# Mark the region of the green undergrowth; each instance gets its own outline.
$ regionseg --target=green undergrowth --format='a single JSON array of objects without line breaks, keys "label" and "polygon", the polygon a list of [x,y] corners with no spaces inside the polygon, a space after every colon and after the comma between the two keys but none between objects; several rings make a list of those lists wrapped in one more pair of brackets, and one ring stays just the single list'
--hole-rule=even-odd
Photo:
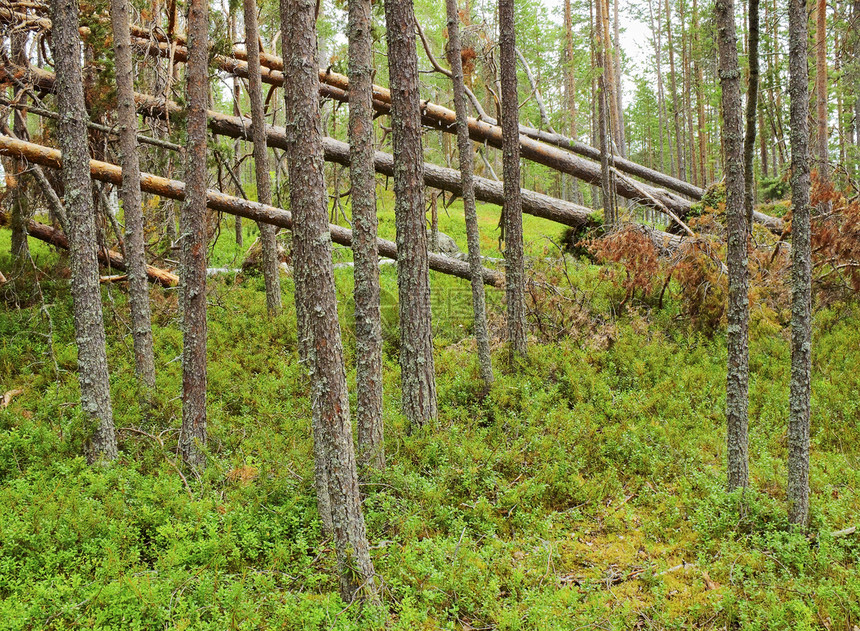
[{"label": "green undergrowth", "polygon": [[[0,288],[0,387],[23,390],[0,415],[0,629],[768,629],[847,629],[860,623],[860,534],[833,537],[832,533],[860,523],[860,310],[850,305],[819,311],[815,320],[811,473],[812,523],[806,534],[790,528],[785,517],[786,428],[790,356],[786,331],[754,330],[751,346],[750,425],[751,489],[744,494],[724,492],[725,338],[690,332],[670,298],[661,312],[645,307],[613,313],[618,298],[594,266],[573,262],[567,271],[595,308],[577,334],[531,347],[529,362],[511,367],[500,339],[503,303],[498,289],[488,293],[497,382],[486,392],[479,381],[471,332],[468,283],[432,273],[439,421],[409,434],[400,411],[395,267],[383,265],[384,373],[387,468],[363,481],[364,506],[375,567],[383,582],[383,606],[363,609],[338,599],[332,542],[321,537],[312,481],[309,387],[298,362],[291,278],[282,275],[285,312],[273,320],[266,318],[261,277],[228,275],[209,283],[208,467],[199,479],[176,463],[176,435],[180,420],[181,346],[176,290],[151,289],[159,387],[147,407],[137,402],[127,303],[121,286],[103,288],[113,402],[122,455],[114,465],[92,468],[80,456],[89,428],[79,409],[71,310],[64,259],[35,245],[37,266]],[[350,269],[336,271],[353,406],[355,390]],[[230,265],[231,223],[215,246],[219,264]],[[8,252],[8,232],[2,231],[0,250]],[[5,253],[0,259],[4,273],[12,265]],[[246,245],[256,229],[248,223]]]}]

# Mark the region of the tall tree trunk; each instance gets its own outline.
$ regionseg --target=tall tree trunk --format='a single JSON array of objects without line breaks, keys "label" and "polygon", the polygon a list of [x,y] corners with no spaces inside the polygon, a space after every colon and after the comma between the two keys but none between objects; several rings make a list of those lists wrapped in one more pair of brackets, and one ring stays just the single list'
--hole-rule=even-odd
[{"label": "tall tree trunk", "polygon": [[353,232],[356,356],[358,455],[360,465],[381,470],[385,464],[382,406],[383,395],[382,378],[382,347],[380,289],[377,241],[376,184],[374,164],[374,142],[372,96],[372,86],[374,70],[372,44],[372,13],[371,0],[350,0],[348,22],[349,44],[349,118],[350,168]]},{"label": "tall tree trunk", "polygon": [[117,112],[123,180],[120,192],[126,225],[125,238],[125,256],[128,267],[129,293],[136,372],[143,388],[150,390],[155,389],[155,368],[145,249],[144,220],[141,201],[140,176],[137,135],[137,115],[134,97],[132,54],[130,41],[128,0],[111,0],[111,19],[114,43],[117,92]]},{"label": "tall tree trunk", "polygon": [[627,157],[626,137],[624,113],[623,107],[622,88],[621,49],[619,27],[619,0],[614,0],[613,7],[613,57],[614,83],[614,93],[616,101],[617,121],[616,120],[617,127],[616,132],[618,151],[622,157]]},{"label": "tall tree trunk", "polygon": [[503,207],[504,228],[508,341],[512,356],[525,357],[527,352],[525,312],[525,279],[521,197],[520,184],[520,152],[518,110],[518,97],[515,48],[515,21],[513,0],[498,0],[502,113],[501,120],[503,147],[505,203]]},{"label": "tall tree trunk", "polygon": [[[13,175],[14,187],[9,186],[11,195],[11,244],[10,253],[17,266],[29,257],[29,250],[26,227],[31,215],[29,211],[29,201],[23,187],[22,176],[26,169],[26,165],[16,158],[10,161]],[[26,52],[26,45],[28,36],[26,32],[13,32],[10,36],[10,52],[13,63],[25,68],[29,66],[29,62]],[[13,114],[13,131],[20,140],[29,140],[29,135],[26,124],[26,113],[16,109]],[[12,100],[16,100],[22,95],[20,90],[16,90]]]},{"label": "tall tree trunk", "polygon": [[806,6],[805,0],[789,0],[789,84],[791,135],[792,239],[792,320],[790,404],[788,435],[788,473],[787,496],[790,522],[806,527],[808,523],[809,501],[810,382],[811,362],[811,302],[810,195],[808,65],[807,61],[808,33]]},{"label": "tall tree trunk", "polygon": [[83,81],[80,64],[81,48],[78,29],[79,11],[77,0],[52,0],[50,7],[53,24],[52,45],[58,88],[58,108],[61,114],[58,126],[58,139],[63,158],[63,179],[69,224],[69,244],[75,335],[78,352],[78,376],[80,384],[82,411],[98,424],[87,446],[87,457],[90,462],[115,459],[118,454],[113,422],[97,256],[95,216],[91,193],[92,185],[89,167],[89,153],[86,124],[88,119],[84,100]]},{"label": "tall tree trunk", "polygon": [[828,126],[828,95],[827,66],[826,15],[827,5],[826,0],[816,0],[816,33],[815,37],[816,55],[816,78],[815,82],[816,90],[817,121],[816,148],[817,167],[820,181],[825,182],[829,180],[828,144],[829,137]]},{"label": "tall tree trunk", "polygon": [[670,68],[670,85],[672,101],[674,123],[675,139],[675,144],[678,168],[677,172],[679,179],[686,180],[686,173],[683,152],[683,141],[681,131],[680,111],[678,102],[678,98],[674,57],[674,49],[672,33],[672,25],[671,12],[669,0],[665,0],[667,36],[667,44],[669,56]]},{"label": "tall tree trunk", "polygon": [[187,196],[181,209],[180,224],[183,336],[182,366],[183,370],[183,412],[179,443],[183,459],[193,468],[204,468],[206,459],[202,450],[207,440],[206,417],[207,324],[206,319],[206,256],[207,238],[206,215],[207,166],[208,45],[208,0],[190,0],[187,20],[189,43],[187,71],[187,163],[186,170]]},{"label": "tall tree trunk", "polygon": [[[652,0],[649,0],[649,18],[655,49],[657,84],[658,116],[659,126],[659,139],[660,165],[659,170],[664,171],[666,167],[665,158],[665,149],[664,145],[665,131],[667,127],[666,114],[666,108],[664,96],[662,68],[662,28],[660,20],[661,2],[657,0],[657,15],[655,20],[654,12],[652,4]],[[672,162],[671,153],[671,142],[669,147],[670,157],[670,163]],[[670,172],[674,172],[674,167],[670,165]]]},{"label": "tall tree trunk", "polygon": [[756,130],[756,120],[758,105],[759,75],[759,0],[749,0],[748,33],[748,48],[749,70],[746,109],[746,127],[744,143],[744,162],[745,184],[744,194],[747,228],[752,231],[755,199],[755,178],[754,165]]},{"label": "tall tree trunk", "polygon": [[[240,84],[238,78],[234,76],[232,79],[232,103],[234,116],[238,116],[241,114],[239,106],[240,92]],[[225,12],[229,15],[230,41],[231,49],[236,41],[236,16],[229,11],[229,1]],[[241,217],[236,216],[234,224],[236,244],[241,247],[243,244],[243,230]],[[238,140],[234,142],[234,161],[238,161],[240,150],[240,143]],[[237,195],[242,195],[241,191],[237,190]],[[265,259],[263,267],[265,275]],[[248,62],[250,68],[250,56]]]},{"label": "tall tree trunk", "polygon": [[[704,186],[698,175],[696,164],[696,145],[693,118],[692,100],[693,86],[691,65],[692,49],[692,36],[689,29],[685,26],[687,22],[686,17],[682,11],[681,15],[682,31],[682,61],[684,85],[684,125],[687,145],[685,152],[688,157],[687,163],[690,180],[696,185]],[[684,2],[680,6],[685,7]]]},{"label": "tall tree trunk", "polygon": [[448,58],[451,69],[455,108],[457,116],[457,135],[461,178],[462,194],[467,235],[468,254],[471,276],[472,299],[474,316],[474,325],[479,367],[481,377],[487,387],[492,384],[493,378],[486,313],[480,246],[480,235],[476,211],[473,172],[474,150],[468,131],[468,106],[463,79],[462,58],[457,0],[446,0],[447,23],[448,33]]},{"label": "tall tree trunk", "polygon": [[315,429],[314,440],[323,442],[328,463],[328,486],[332,512],[332,524],[340,581],[341,596],[346,603],[358,598],[376,598],[377,591],[361,505],[349,410],[349,406],[332,262],[332,250],[327,218],[327,203],[318,90],[317,44],[315,24],[316,3],[312,0],[282,0],[280,7],[284,57],[286,117],[292,123],[287,126],[291,208],[294,214],[295,262],[295,280],[303,286],[296,299],[308,301],[304,308],[312,404],[320,423]]},{"label": "tall tree trunk", "polygon": [[708,179],[706,166],[707,160],[707,131],[705,121],[705,110],[704,77],[702,65],[699,58],[701,54],[699,35],[699,13],[697,0],[693,0],[693,35],[695,47],[694,54],[694,64],[696,79],[697,125],[699,170],[701,175],[700,186],[707,187]]},{"label": "tall tree trunk", "polygon": [[[265,117],[260,70],[259,30],[257,20],[257,9],[256,0],[244,0],[245,39],[248,62],[248,91],[251,107],[253,130],[253,150],[258,201],[269,206],[272,202],[268,152],[266,141]],[[259,223],[264,278],[268,313],[274,315],[280,312],[282,304],[276,236],[276,229],[271,225]]]},{"label": "tall tree trunk", "polygon": [[[423,181],[423,161],[421,111],[415,32],[415,19],[412,0],[384,0],[391,92],[391,119],[394,160],[398,167],[394,174],[395,216],[398,250],[398,276],[401,343],[400,357],[403,413],[413,428],[437,417],[437,403],[432,336]],[[511,67],[515,69],[515,60],[511,59]]]},{"label": "tall tree trunk", "polygon": [[718,38],[720,83],[722,90],[722,110],[723,118],[722,143],[725,154],[726,208],[728,243],[727,257],[729,284],[727,341],[728,345],[726,410],[727,424],[728,490],[749,486],[748,466],[748,322],[749,318],[748,279],[748,233],[744,203],[743,125],[741,111],[740,77],[733,0],[716,0],[715,9]]}]

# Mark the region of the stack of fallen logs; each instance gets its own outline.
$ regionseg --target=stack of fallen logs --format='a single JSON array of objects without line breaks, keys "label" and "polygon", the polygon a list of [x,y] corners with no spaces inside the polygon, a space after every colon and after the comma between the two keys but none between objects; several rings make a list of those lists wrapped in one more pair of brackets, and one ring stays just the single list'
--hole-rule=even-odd
[{"label": "stack of fallen logs", "polygon": [[[614,180],[618,195],[666,214],[676,224],[692,234],[684,223],[694,200],[701,199],[703,192],[700,188],[624,159],[615,158]],[[600,157],[596,149],[560,135],[520,126],[521,156],[592,184],[601,183],[600,165],[591,161]],[[590,224],[590,209],[523,188],[523,212],[574,228],[581,228]],[[291,217],[288,211],[209,191],[208,202],[210,208],[286,228],[291,227]],[[183,63],[188,56],[184,38],[132,27],[133,45],[142,54],[169,58],[174,63]],[[0,83],[32,87],[41,92],[53,92],[55,85],[54,75],[42,69],[16,66],[7,62],[0,69]],[[0,135],[0,153],[54,168],[60,165],[59,151]],[[209,127],[215,134],[252,141],[251,119],[208,111]],[[458,195],[460,191],[460,171],[424,163],[425,185]],[[454,111],[429,102],[423,102],[423,123],[429,127],[448,133],[456,133],[456,121]],[[143,115],[164,119],[181,111],[180,105],[161,98],[136,93],[137,110]],[[0,23],[19,29],[50,31],[50,19],[21,13],[7,7],[0,9]],[[173,199],[183,199],[184,183],[144,174],[141,179],[141,190]],[[469,118],[469,130],[472,140],[501,148],[501,130],[492,119],[481,120]],[[341,74],[320,70],[320,96],[347,102],[348,79]],[[214,62],[222,72],[247,78],[248,69],[244,51],[236,47],[231,56],[215,55]],[[501,205],[504,199],[502,182],[477,177],[475,181],[476,197],[480,200]],[[274,86],[283,85],[282,60],[274,55],[261,54],[262,81]],[[468,279],[468,266],[463,262],[431,253],[430,268]],[[324,138],[325,160],[345,165],[349,164],[349,145],[331,138]],[[680,236],[641,226],[662,252],[677,250],[682,240]],[[122,176],[119,166],[91,160],[91,170],[94,178],[119,184]],[[391,102],[389,90],[374,85],[373,106],[379,114],[388,114]],[[63,247],[57,230],[32,221],[31,234]],[[267,145],[285,150],[286,138],[283,127],[267,126]],[[374,160],[376,172],[393,175],[393,155],[377,151]],[[757,212],[755,219],[773,232],[782,233],[783,221]],[[332,240],[347,246],[351,245],[351,231],[332,224]],[[379,239],[380,255],[396,258],[395,243]],[[499,273],[484,269],[484,281],[491,285],[499,285],[503,280]],[[102,253],[114,268],[122,269],[121,257],[115,253]],[[150,280],[168,285],[174,284],[173,277],[151,273]],[[636,177],[658,184],[660,188],[632,179]],[[161,147],[176,149],[174,144],[158,142]],[[51,113],[33,108],[34,113],[47,116]]]}]

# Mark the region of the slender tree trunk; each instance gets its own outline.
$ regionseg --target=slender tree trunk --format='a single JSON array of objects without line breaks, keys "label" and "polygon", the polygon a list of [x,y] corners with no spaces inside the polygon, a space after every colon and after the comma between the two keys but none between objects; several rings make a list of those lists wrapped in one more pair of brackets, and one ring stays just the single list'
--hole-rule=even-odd
[{"label": "slender tree trunk", "polygon": [[756,132],[756,120],[758,105],[759,75],[759,0],[749,0],[748,33],[748,48],[749,70],[746,109],[746,127],[744,145],[744,166],[745,182],[744,197],[747,229],[752,231],[755,199],[755,180],[754,163]]},{"label": "slender tree trunk", "polygon": [[[660,170],[664,171],[666,167],[665,158],[665,154],[664,139],[667,126],[663,84],[662,67],[662,29],[660,19],[661,3],[657,0],[657,10],[656,23],[652,4],[652,0],[649,0],[649,16],[651,29],[655,48],[656,67],[659,132]],[[671,142],[670,145],[670,163],[672,162],[671,153]],[[674,167],[670,165],[670,172],[674,172]]]},{"label": "slender tree trunk", "polygon": [[[234,116],[238,116],[241,114],[239,106],[240,92],[240,84],[238,78],[234,76],[232,79],[232,103]],[[236,41],[236,16],[229,11],[229,1],[225,11],[229,16],[230,40],[231,49]],[[243,244],[243,230],[241,217],[236,216],[234,222],[235,236],[236,244],[241,247]],[[234,160],[238,161],[240,149],[240,142],[237,140],[234,144]],[[265,275],[266,266],[264,257],[263,267]],[[237,195],[242,195],[241,191],[237,190]],[[250,56],[248,62],[250,67]],[[261,241],[263,236],[261,232]]]},{"label": "slender tree trunk", "polygon": [[470,267],[475,336],[476,340],[480,373],[482,379],[488,388],[492,383],[493,378],[482,274],[482,265],[480,247],[480,235],[476,211],[473,172],[474,151],[468,130],[468,106],[463,79],[463,74],[457,0],[446,0],[447,23],[448,33],[448,58],[451,69],[455,108],[457,115],[457,135],[461,178],[462,194],[467,235],[468,254]]},{"label": "slender tree trunk", "polygon": [[[272,202],[268,152],[266,141],[267,135],[260,69],[259,30],[257,20],[257,9],[256,0],[244,0],[245,39],[248,62],[248,90],[252,116],[253,130],[253,149],[258,201],[269,206]],[[259,223],[263,269],[266,291],[267,310],[271,316],[281,311],[281,293],[276,236],[276,229],[271,225]]]},{"label": "slender tree trunk", "polygon": [[[29,250],[26,227],[31,215],[29,211],[29,201],[23,187],[22,176],[26,169],[26,165],[16,158],[10,161],[13,175],[14,187],[9,186],[11,195],[11,245],[10,252],[13,259],[19,265],[29,257]],[[27,32],[15,32],[10,35],[10,52],[13,63],[25,68],[30,67],[26,52]],[[19,110],[15,110],[13,114],[13,131],[20,140],[29,140],[29,135],[26,124],[26,114]],[[17,100],[22,93],[16,89],[12,99]]]},{"label": "slender tree trunk", "polygon": [[717,0],[715,6],[716,24],[718,32],[719,72],[722,91],[722,110],[723,118],[722,143],[725,152],[726,208],[728,243],[727,256],[729,283],[727,342],[728,352],[726,413],[727,425],[728,490],[749,486],[748,464],[748,334],[749,305],[748,292],[748,233],[744,203],[743,127],[741,109],[740,77],[733,0]]},{"label": "slender tree trunk", "polygon": [[503,207],[504,227],[508,340],[512,356],[525,357],[527,353],[525,311],[525,280],[522,217],[522,206],[520,186],[520,153],[515,45],[515,21],[513,0],[498,0],[502,113],[501,120],[503,144],[505,203]]},{"label": "slender tree trunk", "polygon": [[61,114],[57,134],[63,158],[63,179],[70,231],[68,235],[69,243],[75,336],[78,350],[78,376],[80,384],[82,411],[98,425],[87,445],[87,457],[90,462],[116,459],[117,449],[112,413],[97,254],[95,215],[91,194],[92,184],[89,167],[89,154],[86,123],[88,119],[84,100],[83,81],[80,64],[81,48],[78,29],[79,9],[77,0],[52,0],[50,7],[53,24],[52,45],[58,88],[58,107]]},{"label": "slender tree trunk", "polygon": [[788,438],[788,474],[787,497],[789,508],[789,520],[804,527],[808,524],[809,498],[810,386],[811,358],[811,302],[810,198],[808,66],[807,62],[808,32],[806,6],[805,0],[789,0],[789,84],[791,135],[792,239],[792,343],[792,357]]},{"label": "slender tree trunk", "polygon": [[621,66],[621,51],[619,27],[619,0],[614,0],[613,7],[613,51],[614,87],[614,93],[616,101],[617,123],[616,136],[618,140],[618,151],[622,157],[627,157],[627,151],[624,112],[623,108]]},{"label": "slender tree trunk", "polygon": [[373,67],[371,0],[350,0],[348,21],[349,43],[349,128],[354,267],[358,449],[359,464],[363,467],[385,468],[382,407],[383,394],[382,379],[382,347],[380,289],[377,241],[376,184],[374,164],[374,140],[372,98]]},{"label": "slender tree trunk", "polygon": [[144,220],[141,202],[140,175],[137,135],[137,115],[134,96],[132,55],[129,28],[129,9],[127,0],[112,0],[110,10],[114,42],[117,91],[117,117],[119,126],[120,150],[122,156],[123,182],[120,190],[126,226],[125,239],[125,256],[128,267],[129,293],[136,372],[143,388],[151,390],[155,388],[155,368],[145,249]]},{"label": "slender tree trunk", "polygon": [[682,180],[686,180],[686,173],[683,152],[683,138],[681,131],[680,111],[678,101],[678,94],[676,84],[676,74],[674,58],[674,48],[673,44],[671,12],[669,0],[665,0],[667,35],[667,45],[669,54],[670,70],[670,85],[672,101],[674,123],[675,139],[675,144],[678,167],[678,177]]},{"label": "slender tree trunk", "polygon": [[703,188],[707,186],[708,178],[706,166],[707,162],[707,131],[705,121],[705,110],[704,77],[702,65],[699,59],[701,54],[699,41],[699,14],[697,0],[693,0],[693,16],[694,42],[695,46],[694,53],[694,64],[696,79],[697,122],[698,134],[699,169],[701,176],[700,184]]},{"label": "slender tree trunk", "polygon": [[685,26],[687,22],[686,16],[682,12],[682,60],[684,83],[684,124],[687,145],[685,152],[688,157],[687,163],[690,179],[696,186],[704,186],[703,180],[700,180],[696,166],[696,144],[693,117],[692,99],[693,87],[691,63],[692,49],[692,37],[689,29]]},{"label": "slender tree trunk", "polygon": [[323,442],[328,463],[328,486],[331,503],[332,524],[340,581],[341,596],[346,603],[356,599],[377,599],[377,590],[361,505],[349,410],[349,406],[332,262],[332,250],[327,218],[327,197],[324,178],[324,164],[318,90],[317,44],[315,24],[316,3],[312,0],[282,0],[280,6],[284,57],[286,117],[292,123],[287,126],[291,208],[294,214],[295,255],[296,283],[303,287],[296,299],[306,300],[305,313],[309,372],[312,385],[312,406],[321,423],[315,429],[314,440]]},{"label": "slender tree trunk", "polygon": [[828,125],[828,96],[827,65],[826,16],[827,4],[826,0],[816,0],[816,33],[815,37],[816,55],[816,97],[817,115],[816,154],[819,179],[822,183],[829,181],[828,142],[829,138]]},{"label": "slender tree trunk", "polygon": [[[565,101],[568,115],[570,120],[569,127],[569,135],[571,139],[576,140],[578,135],[577,122],[576,91],[576,78],[574,64],[573,29],[571,7],[571,0],[565,0],[564,7],[565,51]],[[569,176],[565,176],[569,182],[573,192],[569,197],[569,201],[580,204],[582,203],[582,197],[578,183],[575,179]]]},{"label": "slender tree trunk", "polygon": [[[398,167],[394,174],[395,216],[398,251],[398,277],[401,336],[400,362],[403,412],[413,428],[437,417],[437,404],[431,322],[430,293],[427,258],[427,242],[423,180],[423,154],[421,134],[421,112],[415,32],[415,20],[412,0],[384,0],[391,91],[391,119],[394,160]],[[511,59],[511,67],[515,69],[515,60]]]},{"label": "slender tree trunk", "polygon": [[205,467],[205,457],[202,449],[207,441],[206,418],[207,323],[206,318],[206,259],[207,234],[206,219],[207,154],[208,56],[208,0],[190,0],[187,20],[189,41],[187,73],[187,97],[188,101],[187,132],[186,200],[181,209],[180,224],[183,336],[183,413],[179,444],[183,459],[191,466],[198,469]]}]

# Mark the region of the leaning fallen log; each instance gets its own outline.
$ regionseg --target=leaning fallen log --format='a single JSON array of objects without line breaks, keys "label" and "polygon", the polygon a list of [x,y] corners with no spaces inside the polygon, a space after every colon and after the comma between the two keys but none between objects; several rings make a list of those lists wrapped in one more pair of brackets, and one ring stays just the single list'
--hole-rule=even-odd
[{"label": "leaning fallen log", "polygon": [[[600,166],[587,161],[564,157],[569,152],[556,149],[561,148],[592,159],[599,159],[599,150],[566,137],[520,125],[522,156],[578,178],[590,184],[600,184]],[[688,201],[668,191],[650,186],[631,186],[629,182],[616,182],[617,193],[642,205],[653,207],[661,211],[666,208],[685,219],[692,207]],[[176,34],[171,42],[165,34],[131,26],[133,44],[148,54],[170,58],[177,62],[184,62],[187,57],[185,38]],[[614,163],[619,170],[699,200],[703,193],[701,188],[617,156]],[[423,124],[448,133],[455,133],[456,120],[454,111],[426,101],[423,107]],[[326,70],[320,70],[320,94],[325,97],[347,102],[348,80],[346,76]],[[472,139],[501,148],[501,128],[485,121],[469,118],[469,129]],[[234,47],[233,56],[215,55],[215,62],[223,72],[247,78],[248,70],[242,49]],[[262,81],[274,85],[283,85],[283,62],[278,56],[261,53]],[[388,113],[390,109],[390,91],[380,86],[373,85],[373,106],[379,113]],[[753,218],[775,233],[781,233],[783,228],[782,220],[756,211]],[[45,30],[50,29],[50,19],[39,18],[39,27]],[[643,187],[647,190],[647,197],[640,194]],[[29,17],[13,13],[9,14],[18,18]]]},{"label": "leaning fallen log", "polygon": [[[589,184],[601,185],[601,171],[599,165],[554,146],[549,145],[522,135],[520,139],[522,157],[575,177]],[[665,190],[643,184],[651,197],[644,198],[636,188],[620,181],[616,183],[617,193],[642,205],[662,209],[650,200],[657,199],[663,207],[669,208],[676,214],[684,218],[690,211],[691,203],[678,195]],[[422,122],[425,126],[448,133],[456,133],[456,116],[454,111],[424,100],[422,104]],[[187,48],[139,38],[132,38],[132,44],[141,51],[155,56],[170,57],[177,62],[183,62],[187,57]],[[468,123],[470,138],[475,141],[485,143],[498,149],[502,148],[502,128],[469,117]],[[333,73],[320,72],[321,81],[320,92],[322,96],[343,102],[348,102],[347,90],[349,85]],[[248,78],[248,63],[232,57],[216,55],[215,62],[221,70],[235,76]],[[373,106],[376,111],[385,114],[390,113],[390,92],[375,85],[373,95]],[[283,86],[284,78],[282,71],[263,67],[261,75],[264,82],[277,86]],[[344,86],[332,85],[336,80]]]},{"label": "leaning fallen log", "polygon": [[[616,168],[628,174],[698,200],[704,195],[702,188],[626,159],[616,156],[614,162]],[[184,62],[187,54],[186,39],[180,35],[170,40],[162,33],[155,33],[139,27],[131,27],[135,46],[149,53],[169,56],[171,45],[175,42],[174,61]],[[520,133],[529,138],[567,150],[579,155],[600,162],[600,150],[557,133],[540,130],[520,124]],[[234,62],[247,62],[245,49],[234,45],[231,56],[219,56],[216,61],[225,72],[247,76],[247,66]],[[348,93],[349,84],[347,76],[328,70],[320,70],[321,91],[330,86]],[[267,71],[283,72],[283,60],[275,55],[261,53],[262,74],[273,81],[281,81],[280,76]],[[381,106],[391,107],[390,90],[377,85],[373,85],[373,99]],[[446,109],[427,102],[427,113],[441,112]],[[497,127],[498,121],[489,117],[481,121]],[[325,96],[336,98],[330,91]]]},{"label": "leaning fallen log", "polygon": [[[207,190],[207,206],[211,209],[292,230],[292,216],[290,212],[282,209],[230,196],[214,190]],[[58,150],[0,135],[0,154],[23,158],[41,165],[56,168],[61,168],[61,154]],[[181,201],[185,199],[185,183],[141,172],[140,187],[143,192]],[[428,259],[430,269],[465,279],[471,279],[468,263],[430,252]],[[93,178],[120,186],[122,178],[122,170],[119,166],[90,159],[90,170]],[[336,225],[329,224],[332,242],[352,247],[352,231]],[[380,256],[396,259],[397,251],[395,242],[379,238],[377,243]],[[503,284],[503,275],[498,272],[484,268],[483,272],[484,282],[489,285],[499,287]]]},{"label": "leaning fallen log", "polygon": [[[578,157],[570,152],[599,160],[599,150],[558,135],[520,126],[521,156],[560,172],[568,174],[590,184],[601,185],[600,165]],[[675,193],[643,183],[634,183],[630,180],[615,180],[616,190],[619,195],[636,203],[662,211],[667,208],[684,220],[693,208],[691,202]],[[619,170],[697,199],[703,196],[702,189],[630,161],[616,157],[615,164]],[[456,115],[454,111],[425,100],[422,104],[422,121],[424,125],[451,134],[456,131]],[[320,96],[348,103],[348,79],[343,74],[320,70]],[[132,37],[134,45],[151,55],[173,57],[174,61],[183,62],[187,56],[187,49],[178,43],[172,50],[169,42]],[[498,149],[502,148],[501,127],[469,117],[468,122],[470,137],[474,141],[486,143]],[[283,86],[282,63],[278,57],[266,54],[262,60],[261,76],[264,82],[277,86]],[[234,52],[234,57],[215,55],[215,62],[223,72],[244,78],[248,76],[247,62]],[[386,114],[390,113],[390,90],[374,84],[373,89],[373,107],[378,113]],[[753,218],[777,235],[783,231],[783,220],[756,211]]]},{"label": "leaning fallen log", "polygon": [[[593,223],[591,209],[522,188],[523,212],[574,228],[585,227]],[[216,134],[253,141],[252,123],[249,119],[226,115],[208,110],[209,127]],[[425,185],[461,195],[460,171],[435,165],[431,163],[424,163]],[[182,110],[178,104],[138,93],[135,96],[139,112],[148,116],[163,118],[169,114],[179,114]],[[54,87],[54,74],[44,70],[8,67],[0,69],[0,81],[3,71],[20,73],[19,79],[25,79],[41,90],[51,92]],[[475,177],[475,191],[477,199],[502,206],[504,202],[503,183],[483,178]],[[349,144],[325,136],[323,140],[326,161],[349,165]],[[643,227],[651,236],[660,251],[675,251],[680,245],[681,239],[674,235],[649,227]],[[377,151],[374,160],[375,171],[392,177],[394,169],[393,155]],[[267,145],[286,150],[286,136],[283,128],[267,125]]]},{"label": "leaning fallen log", "polygon": [[[526,189],[522,189],[523,212],[571,227],[580,227],[589,223],[591,210],[581,206]],[[214,133],[233,138],[240,138],[252,142],[252,123],[250,119],[227,115],[208,110],[209,127]],[[458,170],[438,166],[431,163],[424,163],[425,185],[459,195],[461,194],[460,174]],[[11,75],[22,81],[30,83],[42,91],[51,92],[54,88],[54,73],[35,68],[27,69],[8,65],[0,70],[0,81]],[[180,113],[182,109],[178,104],[136,92],[135,97],[139,113],[158,118]],[[504,205],[503,183],[483,178],[475,177],[475,192],[478,200],[499,205]],[[349,144],[326,137],[324,141],[325,160],[349,166]],[[375,170],[384,175],[393,176],[394,162],[392,154],[376,151],[374,159]],[[286,150],[286,135],[283,127],[267,126],[267,146]],[[29,110],[34,114],[43,115],[43,110],[38,108]]]},{"label": "leaning fallen log", "polygon": [[[63,232],[51,226],[29,219],[27,226],[28,235],[62,249],[69,249],[68,239]],[[180,280],[176,274],[147,264],[147,277],[150,282],[166,287],[176,287]],[[120,253],[104,248],[98,248],[98,260],[107,267],[127,272],[126,262]],[[0,225],[7,225],[9,218],[7,214],[0,210]],[[0,138],[8,138],[4,136]]]}]

